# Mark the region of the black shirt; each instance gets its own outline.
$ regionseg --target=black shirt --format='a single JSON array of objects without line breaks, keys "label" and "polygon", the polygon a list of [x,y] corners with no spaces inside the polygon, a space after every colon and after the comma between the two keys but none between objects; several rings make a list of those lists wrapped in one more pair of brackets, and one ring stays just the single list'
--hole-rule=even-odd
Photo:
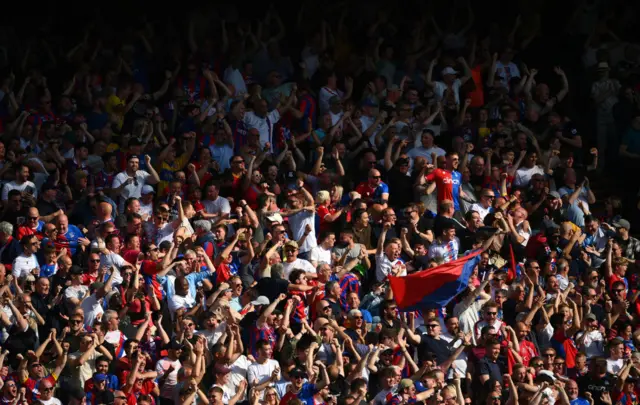
[{"label": "black shirt", "polygon": [[418,353],[419,359],[421,363],[427,360],[432,360],[429,355],[430,353],[434,354],[438,364],[441,364],[447,360],[451,355],[451,349],[448,342],[441,338],[437,339],[426,334],[421,335],[421,341],[419,346]]},{"label": "black shirt", "polygon": [[577,382],[578,383],[579,391],[581,397],[585,397],[585,392],[591,392],[594,402],[592,403],[595,405],[602,405],[601,397],[602,393],[607,392],[611,392],[613,388],[611,377],[607,374],[602,377],[594,378],[590,373],[584,376],[579,378]]}]

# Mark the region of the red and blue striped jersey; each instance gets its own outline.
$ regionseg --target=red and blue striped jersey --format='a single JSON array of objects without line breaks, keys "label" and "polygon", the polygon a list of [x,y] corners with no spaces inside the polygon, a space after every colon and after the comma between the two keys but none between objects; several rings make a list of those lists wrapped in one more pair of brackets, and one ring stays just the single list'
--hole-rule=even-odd
[{"label": "red and blue striped jersey", "polygon": [[339,285],[341,289],[341,294],[340,298],[342,310],[348,313],[349,309],[347,303],[347,295],[353,291],[359,295],[360,286],[360,282],[354,274],[350,273],[346,273],[343,278],[339,281]]},{"label": "red and blue striped jersey", "polygon": [[208,84],[207,80],[203,77],[200,76],[193,80],[188,80],[182,77],[178,78],[178,85],[185,93],[190,103],[194,104],[205,99],[206,94],[205,93],[208,88]]},{"label": "red and blue striped jersey", "polygon": [[277,335],[275,329],[265,323],[265,324],[262,328],[258,328],[257,324],[254,324],[251,328],[249,338],[249,348],[252,355],[257,359],[258,355],[256,345],[259,340],[264,340],[268,341],[274,350],[277,339]]}]

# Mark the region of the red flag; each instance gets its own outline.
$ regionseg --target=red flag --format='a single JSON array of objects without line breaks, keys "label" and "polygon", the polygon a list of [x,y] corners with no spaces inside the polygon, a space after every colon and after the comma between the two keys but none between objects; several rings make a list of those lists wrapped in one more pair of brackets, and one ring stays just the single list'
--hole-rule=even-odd
[{"label": "red flag", "polygon": [[517,263],[516,265],[515,257],[512,244],[509,244],[510,256],[510,266],[508,272],[507,278],[507,282],[508,284],[515,280],[517,274],[516,269]]}]

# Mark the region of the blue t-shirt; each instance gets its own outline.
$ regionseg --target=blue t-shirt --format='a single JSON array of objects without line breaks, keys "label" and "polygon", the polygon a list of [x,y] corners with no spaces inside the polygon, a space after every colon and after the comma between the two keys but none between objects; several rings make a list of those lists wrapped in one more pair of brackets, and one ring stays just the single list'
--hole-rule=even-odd
[{"label": "blue t-shirt", "polygon": [[316,385],[311,383],[307,382],[303,384],[303,385],[300,391],[297,395],[298,399],[299,399],[306,405],[314,405],[313,397],[318,391],[315,386]]},{"label": "blue t-shirt", "polygon": [[459,198],[460,194],[461,178],[462,176],[460,172],[454,170],[454,171],[451,172],[452,184],[452,190],[454,206],[455,210],[458,211],[460,210]]},{"label": "blue t-shirt", "polygon": [[570,405],[588,405],[590,404],[586,399],[578,397],[570,402]]}]

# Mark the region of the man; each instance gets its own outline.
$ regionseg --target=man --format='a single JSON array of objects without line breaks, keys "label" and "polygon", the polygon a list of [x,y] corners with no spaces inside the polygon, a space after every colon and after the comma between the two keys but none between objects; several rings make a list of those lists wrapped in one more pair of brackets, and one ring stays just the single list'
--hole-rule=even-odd
[{"label": "man", "polygon": [[317,242],[315,234],[315,205],[313,197],[304,187],[300,187],[299,192],[288,197],[288,204],[290,208],[284,213],[288,219],[292,237],[298,242],[301,256],[307,260],[312,249],[317,246]]},{"label": "man", "polygon": [[8,222],[4,221],[0,223],[0,263],[6,266],[10,269],[13,262],[17,256],[21,254],[22,251],[19,240],[13,237],[13,225]]},{"label": "man", "polygon": [[[296,398],[300,400],[305,405],[313,405],[319,402],[316,402],[316,395],[320,394],[328,386],[330,382],[326,367],[324,363],[316,360],[315,365],[319,369],[321,380],[314,384],[305,380],[307,379],[307,374],[301,368],[295,368],[289,372],[289,374],[291,381],[290,389],[285,396],[281,399],[280,404],[288,404],[291,399]],[[321,398],[319,403],[322,403],[324,398]],[[322,396],[326,397],[326,394]]]},{"label": "man", "polygon": [[568,396],[570,401],[570,405],[588,405],[591,403],[586,399],[579,397],[579,392],[578,383],[572,379],[568,379],[565,386],[565,390]]},{"label": "man", "polygon": [[43,238],[43,227],[47,221],[41,219],[38,209],[34,207],[32,207],[27,210],[27,215],[25,219],[25,223],[18,227],[16,236],[18,240],[21,240],[23,236],[28,235],[34,235],[38,236],[39,241]]},{"label": "man", "polygon": [[495,199],[495,194],[493,190],[486,188],[481,191],[480,198],[479,202],[475,203],[471,206],[470,210],[478,212],[482,221],[484,221],[485,217],[490,213],[493,212],[492,204]]},{"label": "man", "polygon": [[589,373],[581,377],[577,380],[580,396],[585,397],[589,393],[593,399],[593,405],[601,405],[605,404],[601,399],[602,393],[611,392],[614,388],[614,384],[611,377],[607,372],[607,364],[606,359],[599,357],[594,357],[589,364]]},{"label": "man", "polygon": [[40,213],[44,216],[48,216],[55,213],[60,210],[60,206],[56,201],[56,197],[58,190],[53,184],[47,182],[42,186],[41,191],[40,197],[36,205],[36,207]]},{"label": "man", "polygon": [[[18,368],[19,382],[26,388],[27,395],[29,395],[32,402],[40,399],[41,393],[41,388],[44,381],[48,381],[51,387],[55,386],[59,376],[66,364],[67,360],[67,351],[63,351],[63,353],[56,361],[54,370],[50,374],[45,375],[46,370],[43,365],[36,360],[28,360],[21,355],[23,354],[18,354],[17,357],[20,361],[20,364]],[[29,367],[26,366],[29,362]]]},{"label": "man", "polygon": [[228,199],[219,195],[220,191],[220,183],[216,182],[211,182],[205,186],[205,198],[202,202],[207,218],[212,218],[224,216],[228,216],[232,210]]},{"label": "man", "polygon": [[429,248],[428,253],[429,259],[441,258],[445,264],[446,263],[457,260],[460,250],[460,242],[456,235],[455,223],[451,221],[447,223],[444,223],[441,229],[440,234]]},{"label": "man", "polygon": [[[272,342],[262,339],[257,341],[255,345],[257,357],[255,363],[250,365],[247,370],[247,380],[252,386],[260,385],[260,386],[271,381],[268,385],[272,385],[274,381],[279,381],[281,377],[280,372],[280,366],[277,360],[271,358],[273,353]],[[266,308],[268,310],[273,304],[270,307]]]},{"label": "man", "polygon": [[332,259],[331,255],[335,242],[335,234],[329,231],[321,232],[320,239],[321,243],[315,247],[311,250],[310,259],[312,265],[317,268],[320,263],[332,264]]},{"label": "man", "polygon": [[484,306],[482,311],[483,313],[483,319],[477,322],[474,327],[474,332],[477,341],[480,338],[482,330],[486,327],[492,328],[498,333],[497,337],[498,336],[502,337],[502,327],[504,324],[498,317],[499,305],[494,301],[488,301]]},{"label": "man", "polygon": [[123,213],[125,201],[131,197],[140,198],[142,194],[142,188],[147,184],[156,184],[161,180],[151,164],[151,157],[145,154],[145,160],[149,172],[139,170],[140,162],[138,156],[134,155],[129,155],[127,162],[127,166],[126,170],[118,174],[114,179],[112,187],[114,195],[120,196],[119,207],[119,211]]},{"label": "man", "polygon": [[434,391],[430,389],[416,394],[416,390],[413,379],[406,378],[402,379],[398,385],[398,390],[397,394],[392,397],[387,403],[389,405],[393,405],[408,404],[420,402],[424,401],[433,395]]},{"label": "man", "polygon": [[299,250],[297,241],[291,240],[286,242],[284,246],[284,250],[285,260],[283,264],[284,266],[284,278],[288,279],[291,273],[295,269],[299,269],[303,270],[307,273],[314,274],[316,273],[316,268],[308,261],[304,259],[298,257]]},{"label": "man", "polygon": [[628,259],[635,260],[635,256],[639,255],[640,258],[640,240],[630,236],[630,222],[624,219],[620,219],[611,224],[615,227],[617,235],[616,240],[622,249],[624,256]]},{"label": "man", "polygon": [[[119,330],[119,314],[113,310],[107,310],[104,314],[103,319],[103,323],[106,327],[105,340],[115,347],[115,357],[118,359],[122,358],[125,354],[124,347],[127,338],[121,330]],[[108,281],[105,285],[109,285]],[[104,295],[104,292],[100,293]]]},{"label": "man", "polygon": [[73,257],[77,253],[80,246],[88,246],[91,242],[89,239],[85,238],[83,233],[77,226],[69,224],[68,216],[62,214],[57,217],[58,239],[61,239],[67,242],[65,246]]},{"label": "man", "polygon": [[[276,342],[275,325],[275,316],[274,311],[280,302],[286,298],[286,294],[280,294],[274,301],[267,305],[263,302],[251,301],[262,305],[259,313],[259,317],[251,327],[250,331],[249,348],[250,353],[255,357],[262,356],[264,361],[258,363],[265,363],[266,359],[270,359]],[[257,373],[265,370],[260,369],[255,372]],[[269,347],[265,347],[266,343]],[[254,381],[250,379],[249,382]]]},{"label": "man", "polygon": [[100,265],[109,268],[115,265],[116,273],[114,280],[114,285],[120,285],[123,280],[119,270],[125,266],[129,266],[133,267],[133,265],[124,260],[120,254],[121,243],[118,235],[110,234],[105,239],[105,250],[100,255]]},{"label": "man", "polygon": [[623,368],[625,364],[625,344],[623,339],[619,337],[615,337],[609,344],[609,351],[610,353],[609,358],[606,359],[607,363],[607,372],[612,375],[618,375]]},{"label": "man", "polygon": [[174,394],[174,390],[178,382],[178,371],[182,368],[182,364],[179,359],[183,349],[181,344],[174,340],[172,340],[167,346],[167,356],[157,362],[155,370],[158,374],[158,384],[160,387],[160,397],[161,403],[173,403]]},{"label": "man", "polygon": [[21,192],[32,196],[36,199],[38,197],[37,188],[33,182],[29,181],[30,173],[29,167],[25,163],[20,163],[16,165],[15,174],[15,180],[5,184],[2,190],[2,201],[5,202],[9,199],[9,193],[13,190],[17,190]]},{"label": "man", "polygon": [[505,364],[499,359],[501,350],[501,345],[499,341],[495,339],[488,339],[485,345],[486,352],[484,357],[480,361],[478,368],[479,381],[483,384],[490,379],[498,380],[502,385],[503,381],[503,376],[506,371]]},{"label": "man", "polygon": [[84,389],[85,382],[91,378],[96,371],[96,359],[101,355],[110,361],[114,359],[104,346],[100,345],[94,333],[83,337],[80,341],[80,349],[73,353],[69,354],[68,364],[72,374],[70,384]]},{"label": "man", "polygon": [[43,379],[41,383],[39,389],[40,393],[40,397],[39,401],[44,405],[62,405],[59,399],[53,396],[55,390],[54,383],[47,379]]},{"label": "man", "polygon": [[379,283],[385,281],[388,276],[406,276],[406,267],[404,263],[400,258],[401,248],[400,244],[395,240],[390,241],[385,247],[386,236],[392,225],[389,223],[385,223],[381,234],[378,240],[378,243],[376,251],[376,278]]},{"label": "man", "polygon": [[387,184],[381,181],[381,173],[376,169],[369,169],[368,178],[367,182],[360,183],[356,188],[356,192],[360,194],[363,200],[368,203],[374,203],[381,204],[384,209],[389,198],[389,188]]},{"label": "man", "polygon": [[40,267],[36,255],[40,247],[40,242],[35,234],[23,236],[20,241],[20,244],[22,248],[22,254],[16,257],[12,265],[12,275],[17,279],[33,273],[38,275]]},{"label": "man", "polygon": [[[445,155],[446,159],[445,169],[437,168],[425,177],[428,182],[436,182],[437,192],[437,201],[440,203],[445,200],[449,200],[453,201],[456,213],[460,211],[460,207],[459,198],[464,196],[464,192],[460,189],[461,183],[461,173],[457,171],[460,159],[458,153],[454,152],[450,152]],[[434,165],[426,165],[429,170],[433,169]]]}]

